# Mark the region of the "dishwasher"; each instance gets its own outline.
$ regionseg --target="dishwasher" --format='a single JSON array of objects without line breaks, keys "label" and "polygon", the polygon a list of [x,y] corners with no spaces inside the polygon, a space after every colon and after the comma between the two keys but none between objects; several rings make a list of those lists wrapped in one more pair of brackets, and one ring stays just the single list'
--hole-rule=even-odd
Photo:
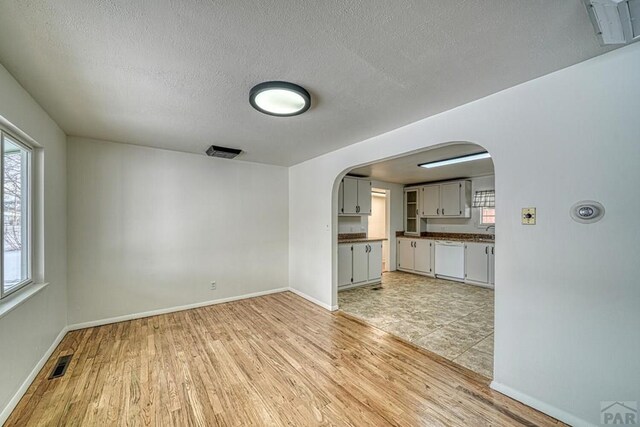
[{"label": "dishwasher", "polygon": [[464,254],[464,242],[446,241],[436,241],[435,246],[435,272],[436,276],[448,279],[462,281],[464,280],[465,265]]}]

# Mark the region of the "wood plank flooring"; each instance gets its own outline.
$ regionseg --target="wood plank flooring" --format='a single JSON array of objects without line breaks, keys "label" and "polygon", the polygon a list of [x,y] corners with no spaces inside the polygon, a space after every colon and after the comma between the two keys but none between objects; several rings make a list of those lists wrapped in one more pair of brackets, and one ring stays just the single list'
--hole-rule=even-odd
[{"label": "wood plank flooring", "polygon": [[[170,426],[327,425],[470,426],[559,425],[556,420],[489,389],[487,379],[344,314],[332,314],[289,292],[71,332],[67,334],[7,421],[6,426]],[[59,356],[74,354],[65,376],[51,380],[47,378]]]}]

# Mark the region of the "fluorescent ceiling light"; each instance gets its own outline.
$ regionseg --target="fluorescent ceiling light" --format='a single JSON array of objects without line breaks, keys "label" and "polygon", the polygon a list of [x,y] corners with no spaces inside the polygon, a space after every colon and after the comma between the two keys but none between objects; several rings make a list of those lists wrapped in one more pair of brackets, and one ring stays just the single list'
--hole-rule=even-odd
[{"label": "fluorescent ceiling light", "polygon": [[257,110],[265,114],[284,117],[293,116],[304,113],[310,106],[310,96],[308,92],[300,86],[288,82],[273,81],[261,83],[252,88],[250,92],[250,104]]},{"label": "fluorescent ceiling light", "polygon": [[487,152],[483,152],[481,153],[471,154],[448,159],[425,163],[417,165],[420,167],[427,168],[433,168],[455,164],[489,158],[492,156]]}]

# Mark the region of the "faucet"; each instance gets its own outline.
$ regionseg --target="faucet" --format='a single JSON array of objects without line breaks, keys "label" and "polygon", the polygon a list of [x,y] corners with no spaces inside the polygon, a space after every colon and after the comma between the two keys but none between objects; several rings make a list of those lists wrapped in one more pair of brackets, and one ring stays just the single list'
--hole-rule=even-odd
[{"label": "faucet", "polygon": [[489,231],[489,229],[493,228],[495,233],[495,225],[491,225],[487,227],[486,227],[485,231]]}]

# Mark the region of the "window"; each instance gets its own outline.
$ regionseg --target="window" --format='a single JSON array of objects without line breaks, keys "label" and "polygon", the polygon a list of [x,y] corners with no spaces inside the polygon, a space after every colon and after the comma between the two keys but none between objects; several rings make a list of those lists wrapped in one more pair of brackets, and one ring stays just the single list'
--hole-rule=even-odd
[{"label": "window", "polygon": [[31,261],[31,165],[32,149],[2,131],[1,137],[2,153],[0,164],[1,173],[2,207],[2,228],[1,226],[3,254],[1,262],[2,268],[2,285],[0,289],[0,296],[4,297],[29,284],[32,280]]},{"label": "window", "polygon": [[482,207],[481,210],[481,221],[480,225],[495,225],[495,208]]}]

